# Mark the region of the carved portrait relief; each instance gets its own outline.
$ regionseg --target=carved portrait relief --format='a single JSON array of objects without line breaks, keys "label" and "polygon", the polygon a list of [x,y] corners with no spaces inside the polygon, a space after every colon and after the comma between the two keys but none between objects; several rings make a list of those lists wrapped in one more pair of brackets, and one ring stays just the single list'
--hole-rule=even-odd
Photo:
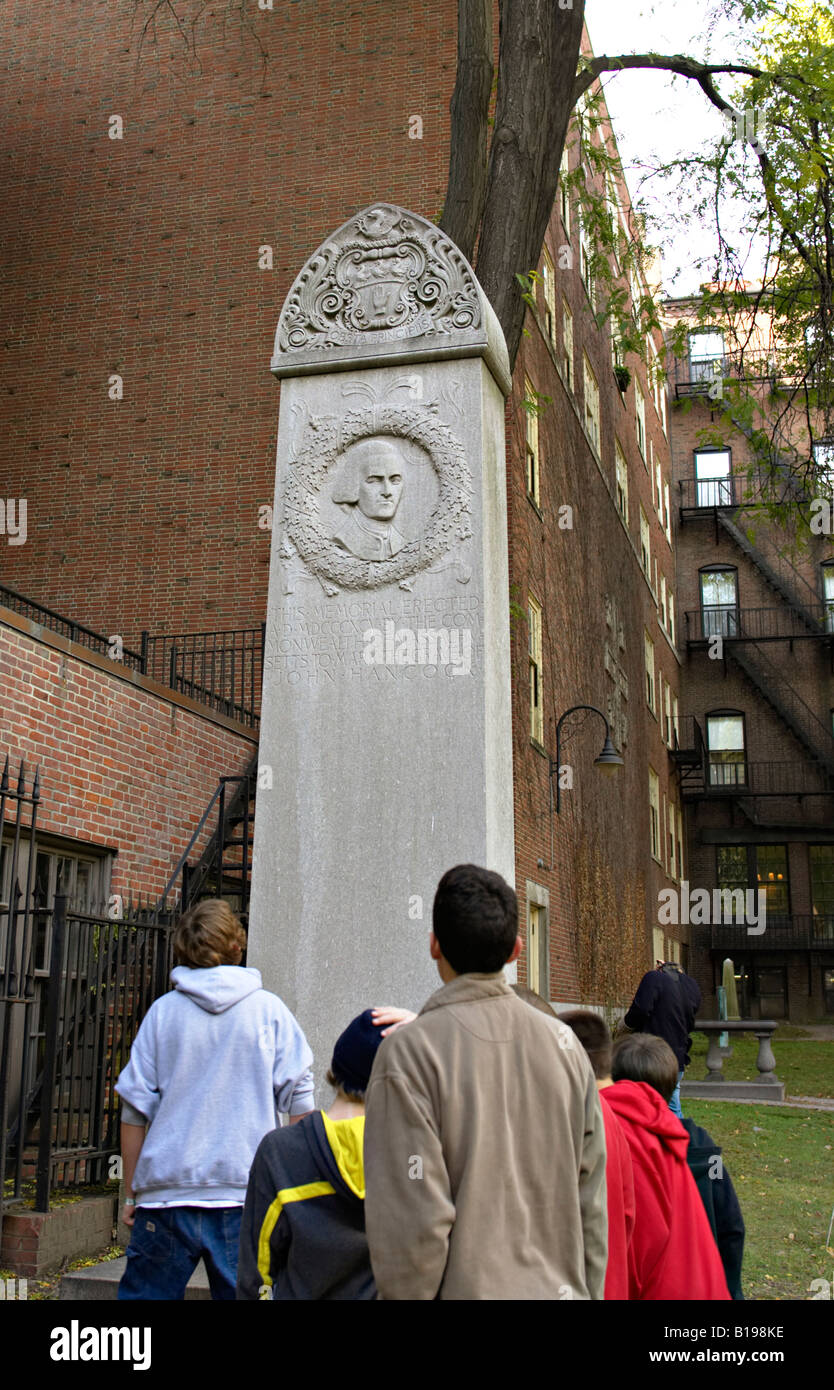
[{"label": "carved portrait relief", "polygon": [[471,536],[472,480],[463,445],[431,405],[401,406],[385,402],[347,412],[342,420],[329,416],[311,416],[305,421],[287,479],[284,503],[284,560],[295,558],[328,589],[367,589],[404,581],[433,565]]}]

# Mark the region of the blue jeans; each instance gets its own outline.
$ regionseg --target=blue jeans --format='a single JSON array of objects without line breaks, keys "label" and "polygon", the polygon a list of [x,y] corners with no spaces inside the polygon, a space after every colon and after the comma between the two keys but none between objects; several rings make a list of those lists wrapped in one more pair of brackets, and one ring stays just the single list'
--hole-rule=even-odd
[{"label": "blue jeans", "polygon": [[125,1271],[120,1282],[117,1296],[119,1300],[183,1300],[187,1284],[201,1256],[205,1262],[212,1299],[230,1301],[235,1300],[242,1207],[205,1208],[180,1206],[164,1208],[144,1208],[136,1207]]},{"label": "blue jeans", "polygon": [[676,1116],[681,1119],[683,1118],[682,1113],[680,1097],[680,1087],[684,1074],[684,1070],[680,1069],[678,1076],[678,1081],[669,1102],[669,1107]]}]

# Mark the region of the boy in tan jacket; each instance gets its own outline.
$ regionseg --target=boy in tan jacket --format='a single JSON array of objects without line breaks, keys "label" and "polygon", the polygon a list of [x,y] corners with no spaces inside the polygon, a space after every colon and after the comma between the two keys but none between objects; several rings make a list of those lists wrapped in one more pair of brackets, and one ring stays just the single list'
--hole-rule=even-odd
[{"label": "boy in tan jacket", "polygon": [[377,1053],[366,1098],[366,1226],[375,1281],[382,1299],[602,1299],[607,1257],[607,1225],[604,1128],[594,1075],[586,1054],[569,1028],[522,1003],[505,981],[502,968],[521,952],[515,893],[500,875],[472,865],[460,865],[443,875],[435,896],[430,950],[443,982],[414,1021],[390,1034]]}]

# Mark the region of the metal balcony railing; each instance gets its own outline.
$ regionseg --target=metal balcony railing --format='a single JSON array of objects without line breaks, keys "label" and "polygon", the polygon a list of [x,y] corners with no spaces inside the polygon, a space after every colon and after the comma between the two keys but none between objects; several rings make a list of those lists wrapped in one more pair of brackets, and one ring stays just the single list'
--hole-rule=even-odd
[{"label": "metal balcony railing", "polygon": [[803,950],[831,950],[834,946],[834,915],[802,914],[765,915],[763,932],[751,931],[747,922],[713,922],[711,927],[701,929],[709,932],[709,943],[712,948],[736,954],[744,951]]},{"label": "metal balcony railing", "polygon": [[[718,635],[729,641],[763,641],[830,638],[834,635],[834,603],[818,603],[809,608],[804,608],[802,613],[786,605],[758,608],[739,608],[730,604],[704,605],[701,609],[685,611],[686,643],[703,643]],[[805,615],[812,617],[814,626],[810,628]]]},{"label": "metal balcony railing", "polygon": [[737,796],[742,795],[754,797],[825,796],[834,796],[834,781],[819,765],[808,762],[772,761],[755,761],[725,762],[711,761],[708,753],[704,766],[704,785],[699,794],[706,797]]}]

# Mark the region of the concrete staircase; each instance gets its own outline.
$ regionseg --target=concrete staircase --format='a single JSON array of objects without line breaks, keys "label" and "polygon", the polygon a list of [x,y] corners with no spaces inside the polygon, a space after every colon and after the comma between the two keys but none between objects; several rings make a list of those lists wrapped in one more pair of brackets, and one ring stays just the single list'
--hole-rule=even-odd
[{"label": "concrete staircase", "polygon": [[[102,1262],[96,1265],[67,1273],[62,1278],[59,1290],[59,1300],[91,1301],[116,1301],[118,1285],[125,1268],[126,1255],[116,1259]],[[186,1300],[211,1300],[208,1279],[204,1264],[200,1261],[187,1287],[185,1295]]]}]

